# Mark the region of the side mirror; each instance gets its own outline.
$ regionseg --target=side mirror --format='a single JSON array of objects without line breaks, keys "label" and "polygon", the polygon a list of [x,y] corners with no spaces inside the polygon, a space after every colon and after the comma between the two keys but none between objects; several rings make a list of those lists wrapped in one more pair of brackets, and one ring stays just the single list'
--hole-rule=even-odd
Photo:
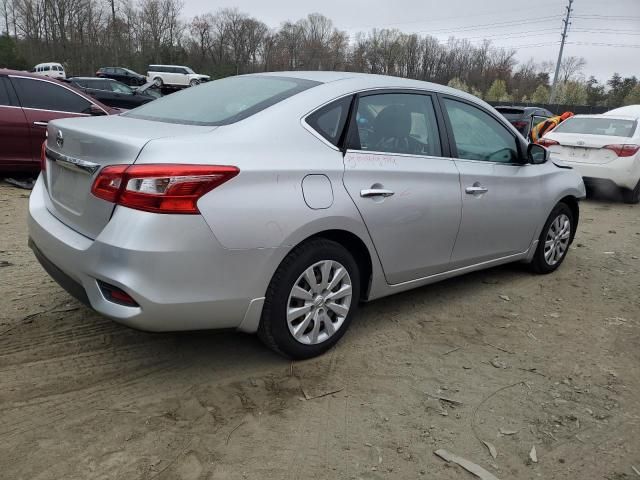
[{"label": "side mirror", "polygon": [[549,151],[541,145],[533,143],[529,143],[527,150],[527,159],[530,164],[536,165],[543,164],[547,162],[549,158]]},{"label": "side mirror", "polygon": [[102,116],[107,114],[101,109],[101,108],[94,104],[93,103],[90,107],[90,115],[93,116]]}]

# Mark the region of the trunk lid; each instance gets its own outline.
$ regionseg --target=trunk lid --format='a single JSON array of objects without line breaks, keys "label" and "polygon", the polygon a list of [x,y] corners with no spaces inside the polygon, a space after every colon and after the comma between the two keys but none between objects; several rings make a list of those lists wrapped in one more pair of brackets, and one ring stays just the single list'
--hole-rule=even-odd
[{"label": "trunk lid", "polygon": [[632,143],[631,139],[627,137],[604,135],[565,133],[552,132],[543,137],[559,142],[560,145],[552,145],[549,149],[556,159],[557,158],[565,162],[574,163],[604,164],[612,161],[618,158],[615,152],[611,150],[602,148],[606,145]]},{"label": "trunk lid", "polygon": [[92,239],[96,237],[108,223],[115,205],[96,197],[91,192],[92,184],[101,168],[108,165],[125,164],[133,164],[146,144],[150,141],[161,138],[200,134],[212,131],[215,127],[170,124],[130,118],[121,116],[106,116],[86,118],[57,120],[48,123],[47,162],[45,179],[48,195],[46,201],[48,210],[63,223],[80,233]]}]

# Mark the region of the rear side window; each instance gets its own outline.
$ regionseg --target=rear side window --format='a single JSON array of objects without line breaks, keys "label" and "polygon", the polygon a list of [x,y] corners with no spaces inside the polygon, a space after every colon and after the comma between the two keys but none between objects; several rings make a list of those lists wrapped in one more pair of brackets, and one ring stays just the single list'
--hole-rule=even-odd
[{"label": "rear side window", "polygon": [[448,115],[457,151],[458,158],[464,159],[506,163],[516,163],[519,157],[516,139],[507,128],[490,115],[479,108],[475,107],[463,102],[445,98],[444,101],[445,109]]},{"label": "rear side window", "polygon": [[23,108],[28,108],[76,113],[90,113],[91,102],[90,102],[79,95],[68,89],[50,82],[24,78],[11,78],[12,82],[16,90],[21,104]]},{"label": "rear side window", "polygon": [[137,108],[123,115],[137,118],[170,123],[213,126],[230,124],[246,118],[279,102],[296,94],[320,84],[320,82],[287,77],[253,75],[229,77],[204,84],[200,87],[183,90]]},{"label": "rear side window", "polygon": [[349,137],[349,148],[366,151],[433,156],[441,156],[442,153],[435,112],[431,96],[418,94],[391,93],[364,96],[359,99],[355,120],[356,128],[352,128]]},{"label": "rear side window", "polygon": [[11,105],[11,104],[7,90],[4,83],[4,78],[0,77],[0,106],[7,106]]},{"label": "rear side window", "polygon": [[633,120],[601,117],[603,118],[579,118],[570,118],[561,123],[555,128],[555,132],[562,133],[590,134],[597,135],[617,136],[622,137],[631,137],[636,129],[637,122]]},{"label": "rear side window", "polygon": [[323,137],[335,146],[338,146],[347,118],[353,96],[349,96],[331,103],[313,113],[307,117],[306,122],[310,126]]}]

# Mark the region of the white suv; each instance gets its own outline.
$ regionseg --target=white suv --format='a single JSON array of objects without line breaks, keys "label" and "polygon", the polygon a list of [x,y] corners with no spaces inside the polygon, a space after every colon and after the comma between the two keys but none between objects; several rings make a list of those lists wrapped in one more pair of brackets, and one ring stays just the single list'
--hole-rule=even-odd
[{"label": "white suv", "polygon": [[168,86],[194,86],[210,80],[210,76],[197,74],[190,68],[185,66],[169,65],[149,65],[147,75],[147,81],[152,82],[159,86],[167,85]]}]

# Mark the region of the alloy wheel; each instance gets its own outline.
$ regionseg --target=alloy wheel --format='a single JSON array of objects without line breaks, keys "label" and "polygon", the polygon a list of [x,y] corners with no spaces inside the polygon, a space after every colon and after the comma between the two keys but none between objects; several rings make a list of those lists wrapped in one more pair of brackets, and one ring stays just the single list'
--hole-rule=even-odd
[{"label": "alloy wheel", "polygon": [[323,260],[310,266],[301,274],[293,285],[287,303],[287,324],[290,332],[296,341],[306,345],[316,345],[324,342],[335,334],[342,326],[350,310],[352,299],[352,293],[353,287],[351,278],[346,268],[338,262],[333,260]]},{"label": "alloy wheel", "polygon": [[571,221],[565,213],[558,215],[550,225],[545,239],[544,250],[544,257],[547,264],[551,266],[555,265],[560,261],[561,261],[568,248],[571,234]]}]

